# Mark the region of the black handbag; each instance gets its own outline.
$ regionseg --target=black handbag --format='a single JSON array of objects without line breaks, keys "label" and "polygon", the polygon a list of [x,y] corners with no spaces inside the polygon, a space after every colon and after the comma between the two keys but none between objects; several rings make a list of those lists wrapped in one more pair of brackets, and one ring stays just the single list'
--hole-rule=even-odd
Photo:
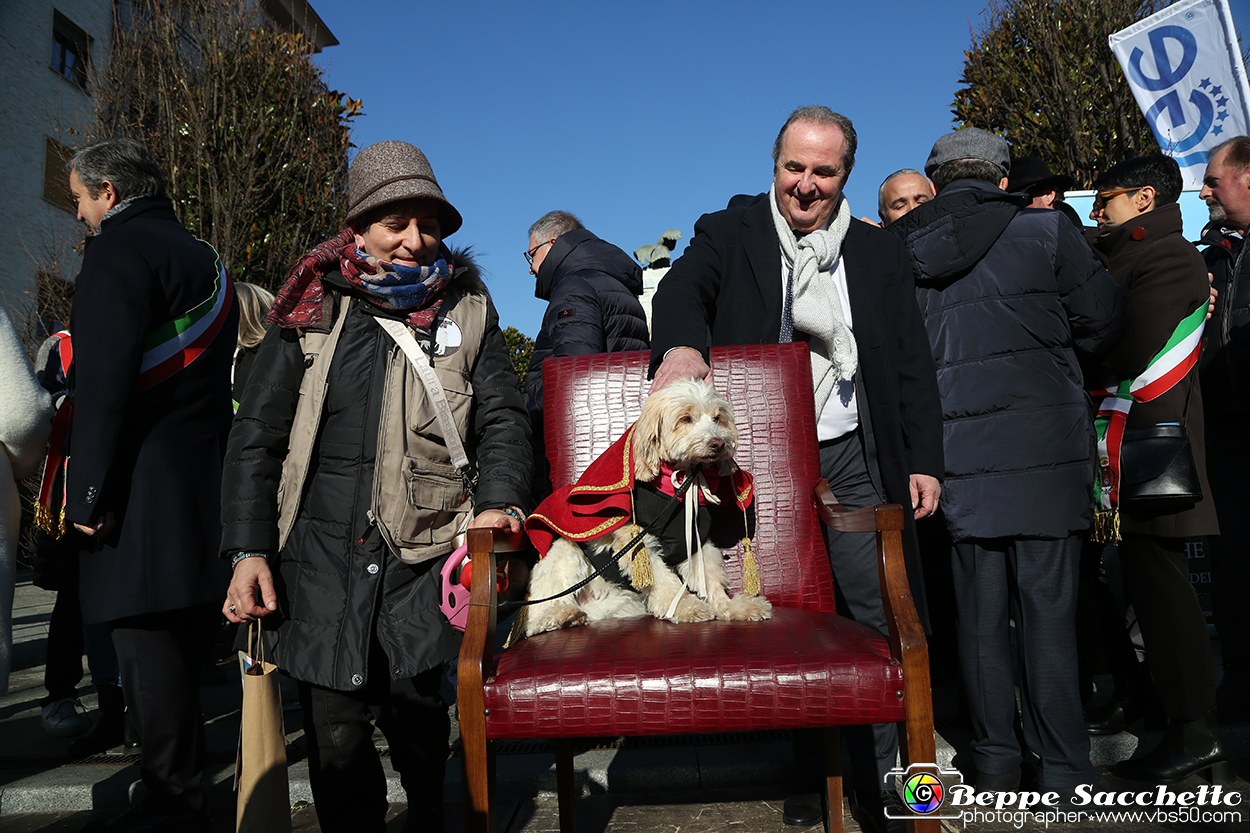
[{"label": "black handbag", "polygon": [[1119,495],[1122,505],[1157,501],[1194,502],[1202,499],[1203,494],[1192,449],[1186,427],[1179,424],[1162,424],[1145,428],[1126,430],[1122,439]]},{"label": "black handbag", "polygon": [[1186,426],[1188,412],[1194,384],[1192,378],[1181,424],[1163,424],[1124,431],[1121,447],[1119,496],[1121,504],[1146,504],[1157,502],[1195,503],[1204,497],[1192,448]]}]

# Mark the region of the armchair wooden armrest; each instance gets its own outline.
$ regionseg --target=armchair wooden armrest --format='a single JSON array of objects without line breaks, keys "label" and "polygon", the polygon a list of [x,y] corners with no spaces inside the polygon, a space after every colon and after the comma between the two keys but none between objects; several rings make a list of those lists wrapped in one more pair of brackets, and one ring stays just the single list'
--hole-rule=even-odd
[{"label": "armchair wooden armrest", "polygon": [[458,663],[458,705],[464,760],[465,787],[463,794],[466,829],[497,830],[493,802],[486,800],[495,776],[495,758],[493,745],[486,742],[484,684],[494,670],[494,648],[498,614],[497,605],[496,563],[491,529],[468,529],[467,540],[472,566],[470,607]]},{"label": "armchair wooden armrest", "polygon": [[[817,511],[822,521],[832,529],[847,532],[871,532],[876,534],[879,579],[892,657],[903,665],[905,729],[899,736],[901,758],[905,766],[909,763],[936,763],[932,699],[927,643],[911,593],[903,557],[902,534],[904,527],[903,508],[896,504],[883,504],[851,510],[838,503],[826,480],[820,479],[815,488]],[[937,819],[919,819],[914,822],[915,831],[938,831],[941,825]]]}]

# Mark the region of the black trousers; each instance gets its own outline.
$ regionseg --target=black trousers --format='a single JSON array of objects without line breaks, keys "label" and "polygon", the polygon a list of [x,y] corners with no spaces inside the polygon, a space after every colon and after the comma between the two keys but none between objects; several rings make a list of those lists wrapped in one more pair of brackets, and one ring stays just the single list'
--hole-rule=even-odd
[{"label": "black trousers", "polygon": [[[838,613],[888,636],[888,630],[881,598],[874,534],[838,532],[825,528],[826,543],[830,556],[837,594]],[[820,444],[821,474],[827,479],[834,494],[844,506],[855,509],[883,502],[881,492],[870,469],[876,463],[870,461],[862,431],[858,429],[838,439]],[[854,790],[878,791],[886,788],[885,779],[897,763],[898,733],[897,724],[876,724],[869,726],[844,727],[842,731],[851,762],[851,783]],[[819,777],[821,743],[818,731],[797,730],[793,734],[796,761],[804,775]]]},{"label": "black trousers", "polygon": [[1220,649],[1225,685],[1232,687],[1250,687],[1250,607],[1244,599],[1245,589],[1250,586],[1250,512],[1246,512],[1242,490],[1245,472],[1250,464],[1250,454],[1222,453],[1209,449],[1207,455],[1208,478],[1218,517],[1221,534],[1218,538],[1209,538],[1206,543],[1214,557],[1214,572],[1213,593],[1215,625],[1220,639]]},{"label": "black trousers", "polygon": [[219,614],[213,605],[141,615],[109,622],[118,658],[126,704],[132,712],[142,746],[140,772],[148,795],[145,800],[154,812],[175,813],[204,809],[205,739],[199,696],[201,668]]},{"label": "black trousers", "polygon": [[450,724],[446,704],[438,693],[443,669],[440,665],[407,680],[391,680],[387,658],[376,641],[370,649],[369,682],[362,692],[344,692],[300,682],[299,687],[309,759],[310,783],[320,827],[326,833],[383,833],[388,806],[385,776],[373,739],[372,718],[386,737],[394,770],[398,772],[408,800],[408,817],[405,830],[442,832],[444,809],[443,785],[449,748]]},{"label": "black trousers", "polygon": [[1025,744],[1038,761],[1041,786],[1047,790],[1067,791],[1091,779],[1090,746],[1082,716],[1077,664],[1076,611],[1081,535],[1058,540],[1002,539],[964,541],[953,544],[952,563],[956,601],[956,634],[973,732],[972,757],[979,776],[1011,776],[1019,771],[1024,755],[1015,732],[1016,698],[1010,643],[1009,618],[1016,622],[1021,715]]},{"label": "black trousers", "polygon": [[1183,539],[1134,534],[1125,534],[1119,548],[1127,596],[1135,611],[1141,632],[1148,668],[1165,715],[1172,721],[1197,720],[1215,707],[1215,693],[1213,657],[1205,617],[1190,579]]}]

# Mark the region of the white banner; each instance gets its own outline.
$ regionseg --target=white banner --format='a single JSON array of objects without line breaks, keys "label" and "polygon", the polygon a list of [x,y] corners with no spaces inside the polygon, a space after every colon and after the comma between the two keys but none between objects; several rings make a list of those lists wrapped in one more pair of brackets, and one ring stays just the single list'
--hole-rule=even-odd
[{"label": "white banner", "polygon": [[1209,150],[1230,137],[1250,134],[1250,91],[1227,0],[1182,0],[1109,37],[1109,44],[1122,67],[1138,103],[1163,152],[1177,159],[1187,187],[1200,187]]}]

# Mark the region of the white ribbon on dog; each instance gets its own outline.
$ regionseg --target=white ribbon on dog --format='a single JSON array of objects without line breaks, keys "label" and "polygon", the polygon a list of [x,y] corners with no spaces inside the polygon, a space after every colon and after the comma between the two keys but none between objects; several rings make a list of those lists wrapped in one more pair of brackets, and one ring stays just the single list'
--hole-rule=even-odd
[{"label": "white ribbon on dog", "polygon": [[[694,573],[692,577],[696,586],[696,593],[705,599],[709,596],[706,581],[706,575],[702,559],[695,556],[701,552],[702,542],[698,536],[697,515],[700,494],[711,504],[720,505],[721,500],[709,487],[700,467],[696,471],[694,485],[682,497],[684,505],[684,519],[687,561],[691,563]],[[683,594],[676,593],[664,618],[672,619]],[[675,492],[680,486],[678,479],[679,471],[673,471],[670,475],[670,480]]]}]

